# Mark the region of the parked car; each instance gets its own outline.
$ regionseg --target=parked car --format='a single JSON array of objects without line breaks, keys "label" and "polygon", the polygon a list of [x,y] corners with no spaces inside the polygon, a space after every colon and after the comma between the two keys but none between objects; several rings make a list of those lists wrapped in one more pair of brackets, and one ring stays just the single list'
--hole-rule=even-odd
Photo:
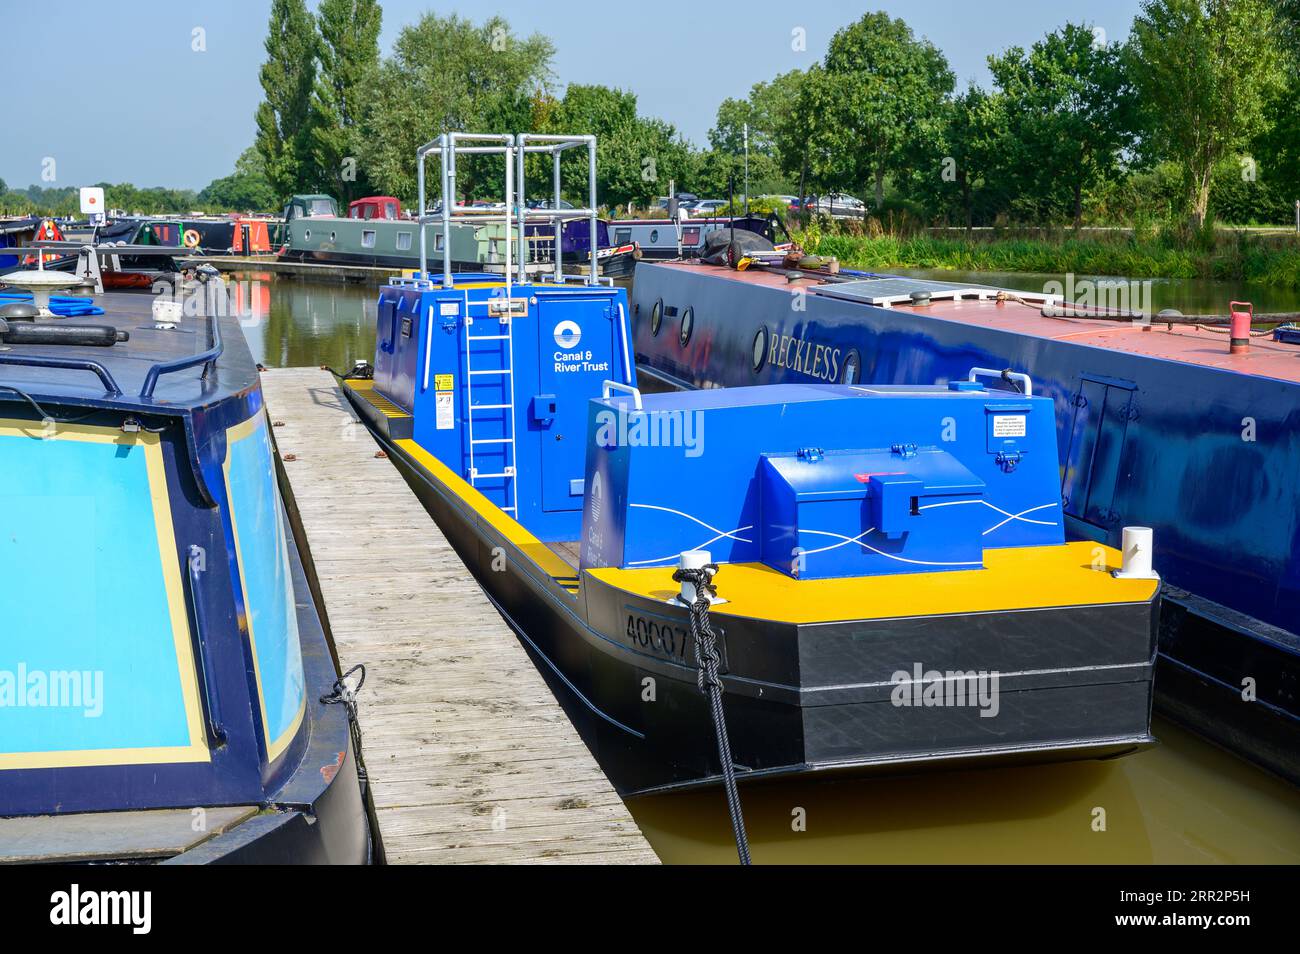
[{"label": "parked car", "polygon": [[862,200],[850,195],[841,193],[834,193],[818,197],[812,207],[814,211],[835,216],[861,216],[865,210],[865,205]]},{"label": "parked car", "polygon": [[715,215],[728,206],[728,202],[724,200],[714,199],[699,200],[689,207],[689,213],[691,217],[709,217]]}]

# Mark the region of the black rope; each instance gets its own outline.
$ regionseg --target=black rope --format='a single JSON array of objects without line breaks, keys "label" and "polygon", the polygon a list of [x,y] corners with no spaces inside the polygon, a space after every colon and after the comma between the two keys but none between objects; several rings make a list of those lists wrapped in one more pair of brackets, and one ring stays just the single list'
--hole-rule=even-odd
[{"label": "black rope", "polygon": [[717,564],[710,563],[701,568],[678,568],[673,575],[674,582],[689,582],[695,586],[696,599],[689,607],[689,619],[698,662],[697,683],[700,689],[709,699],[728,806],[740,863],[750,866],[751,860],[724,714],[716,637],[709,623],[708,613],[711,597],[717,594],[711,580],[718,570]]},{"label": "black rope", "polygon": [[[368,775],[362,753],[360,726],[357,712],[356,695],[364,685],[366,672],[364,664],[358,664],[347,671],[333,683],[330,693],[321,696],[319,701],[323,704],[343,704],[346,708],[353,745],[358,781],[364,798],[368,790]],[[355,688],[350,688],[345,681],[359,670],[360,676]]]}]

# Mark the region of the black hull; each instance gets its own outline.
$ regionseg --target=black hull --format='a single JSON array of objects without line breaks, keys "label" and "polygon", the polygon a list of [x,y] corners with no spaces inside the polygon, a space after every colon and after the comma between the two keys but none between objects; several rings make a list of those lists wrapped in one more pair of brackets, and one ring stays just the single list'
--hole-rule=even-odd
[{"label": "black hull", "polygon": [[281,481],[291,524],[295,529],[288,537],[303,656],[304,674],[308,687],[309,744],[297,769],[267,810],[190,850],[167,860],[164,864],[367,864],[375,855],[365,798],[362,793],[347,713],[344,705],[320,703],[338,676],[330,642],[324,630],[296,536],[297,523],[286,483]]},{"label": "black hull", "polygon": [[[1151,606],[1123,606],[1124,619],[1000,620],[995,628],[978,616],[947,620],[974,640],[1002,640],[1012,627],[1012,643],[1034,631],[1055,628],[1077,643],[1076,656],[1063,664],[1075,666],[1096,648],[1081,636],[1092,627],[1127,631],[1141,643],[1141,662],[1078,685],[1068,684],[1072,676],[1043,675],[1002,691],[1002,704],[1015,728],[991,744],[987,726],[969,709],[914,709],[915,718],[897,718],[886,686],[835,686],[839,673],[871,667],[872,649],[862,650],[853,623],[807,628],[728,618],[723,628],[725,706],[734,759],[743,781],[817,772],[851,773],[912,771],[933,765],[1103,758],[1124,754],[1152,741],[1149,731],[1154,624]],[[604,634],[621,633],[623,616],[659,618],[684,627],[684,616],[662,602],[616,590],[589,577],[576,603],[554,580],[530,570],[527,561],[509,558],[507,572],[493,572],[494,551],[513,547],[386,436],[386,423],[362,400],[353,403],[478,581],[536,658],[619,794],[631,795],[716,784],[722,780],[707,703],[695,682],[695,669],[672,664]],[[923,619],[881,625],[881,641],[906,640],[937,648],[946,635]],[[651,707],[642,700],[648,679],[653,680],[655,699]],[[924,738],[941,738],[945,742],[927,749]]]}]

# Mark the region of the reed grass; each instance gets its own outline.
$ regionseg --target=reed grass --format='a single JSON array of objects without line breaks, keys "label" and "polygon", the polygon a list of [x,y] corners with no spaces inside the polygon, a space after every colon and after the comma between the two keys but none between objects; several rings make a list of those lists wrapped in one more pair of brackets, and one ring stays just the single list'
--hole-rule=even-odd
[{"label": "reed grass", "polygon": [[981,237],[975,238],[878,236],[826,234],[814,229],[795,235],[809,252],[838,258],[844,266],[874,271],[895,268],[928,268],[996,272],[1068,273],[1136,278],[1199,278],[1255,282],[1282,287],[1300,287],[1300,243],[1291,238],[1229,233],[1205,239],[1184,239],[1169,235],[1142,238],[1129,236],[1046,239]]}]

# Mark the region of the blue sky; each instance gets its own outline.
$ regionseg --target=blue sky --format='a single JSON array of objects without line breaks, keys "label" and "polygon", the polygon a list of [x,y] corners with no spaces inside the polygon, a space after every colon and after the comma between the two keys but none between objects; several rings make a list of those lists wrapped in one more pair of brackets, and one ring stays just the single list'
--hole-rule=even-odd
[{"label": "blue sky", "polygon": [[[0,150],[0,175],[12,188],[30,184],[79,185],[97,181],[198,188],[231,171],[238,154],[252,142],[269,0],[62,0],[58,3],[0,0],[7,85]],[[1012,45],[1026,45],[1069,20],[1103,28],[1109,40],[1125,38],[1139,0],[927,0],[858,2],[766,0],[713,3],[679,0],[588,3],[584,0],[480,0],[472,3],[434,4],[417,0],[385,0],[381,50],[386,53],[400,28],[428,10],[464,15],[478,22],[498,12],[520,33],[543,32],[555,42],[554,79],[558,91],[568,82],[600,83],[634,90],[643,114],[662,116],[695,142],[703,143],[722,98],[743,96],[754,83],[819,60],[833,31],[876,8],[901,17],[945,52],[962,85],[969,79],[987,83],[986,56]],[[792,30],[805,30],[807,51],[792,50]],[[42,182],[42,161],[54,158],[55,182]],[[195,27],[205,31],[206,52],[192,50]]]}]

